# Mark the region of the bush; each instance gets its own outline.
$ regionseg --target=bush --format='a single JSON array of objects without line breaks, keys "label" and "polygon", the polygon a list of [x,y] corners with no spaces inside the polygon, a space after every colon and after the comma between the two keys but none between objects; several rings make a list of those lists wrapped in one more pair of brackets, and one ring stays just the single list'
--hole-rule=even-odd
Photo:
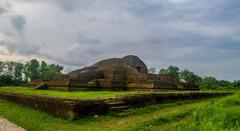
[{"label": "bush", "polygon": [[224,130],[239,130],[240,128],[240,92],[238,92],[238,93],[232,96],[227,97],[220,100],[211,101],[211,102],[202,106],[193,112],[192,118],[188,121],[188,123],[181,124],[174,127],[172,128],[174,129],[178,128],[180,130],[204,130],[202,131],[209,130],[213,131]]}]

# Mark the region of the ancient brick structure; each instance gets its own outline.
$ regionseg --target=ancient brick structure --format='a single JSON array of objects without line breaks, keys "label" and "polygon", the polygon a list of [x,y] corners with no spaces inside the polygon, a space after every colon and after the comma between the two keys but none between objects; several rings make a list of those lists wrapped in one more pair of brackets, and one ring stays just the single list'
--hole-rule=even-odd
[{"label": "ancient brick structure", "polygon": [[49,89],[72,90],[95,89],[177,89],[177,85],[175,83],[173,78],[169,75],[165,75],[148,74],[148,69],[144,62],[136,56],[131,55],[121,58],[113,58],[104,60],[94,64],[91,66],[81,69],[73,71],[66,75],[62,75],[55,78],[49,81],[39,81],[31,82],[31,85],[37,88],[42,88],[41,83],[45,87],[47,84]]}]

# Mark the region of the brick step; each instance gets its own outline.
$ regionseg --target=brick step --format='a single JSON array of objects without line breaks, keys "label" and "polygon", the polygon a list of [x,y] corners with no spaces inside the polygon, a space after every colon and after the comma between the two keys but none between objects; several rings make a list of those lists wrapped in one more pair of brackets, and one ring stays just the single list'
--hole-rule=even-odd
[{"label": "brick step", "polygon": [[124,102],[110,102],[108,103],[107,103],[110,107],[121,106],[123,106],[127,104]]},{"label": "brick step", "polygon": [[47,84],[45,83],[42,83],[38,84],[38,85],[33,88],[35,89],[43,89],[47,88]]},{"label": "brick step", "polygon": [[129,109],[129,106],[118,106],[114,107],[110,107],[111,110],[120,110]]}]

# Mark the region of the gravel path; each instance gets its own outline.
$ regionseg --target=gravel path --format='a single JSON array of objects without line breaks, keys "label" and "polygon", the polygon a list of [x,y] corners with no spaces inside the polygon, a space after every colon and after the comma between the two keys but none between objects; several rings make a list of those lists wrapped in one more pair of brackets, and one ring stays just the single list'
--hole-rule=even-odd
[{"label": "gravel path", "polygon": [[9,121],[6,119],[0,116],[0,131],[26,131],[26,130]]}]

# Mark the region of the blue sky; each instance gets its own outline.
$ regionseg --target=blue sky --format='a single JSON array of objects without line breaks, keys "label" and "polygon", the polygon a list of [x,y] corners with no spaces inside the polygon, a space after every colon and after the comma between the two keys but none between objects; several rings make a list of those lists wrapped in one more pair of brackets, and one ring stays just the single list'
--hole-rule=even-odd
[{"label": "blue sky", "polygon": [[122,57],[129,54],[137,55],[144,60],[148,67],[164,68],[170,65],[176,65],[180,67],[189,69],[203,76],[208,75],[213,75],[220,79],[226,79],[231,80],[240,79],[240,72],[239,68],[240,62],[239,55],[240,57],[240,1],[238,0],[40,0],[0,0],[0,60],[3,61],[7,60],[24,61],[34,58],[64,65],[73,69],[90,65],[102,59],[113,57]]}]

